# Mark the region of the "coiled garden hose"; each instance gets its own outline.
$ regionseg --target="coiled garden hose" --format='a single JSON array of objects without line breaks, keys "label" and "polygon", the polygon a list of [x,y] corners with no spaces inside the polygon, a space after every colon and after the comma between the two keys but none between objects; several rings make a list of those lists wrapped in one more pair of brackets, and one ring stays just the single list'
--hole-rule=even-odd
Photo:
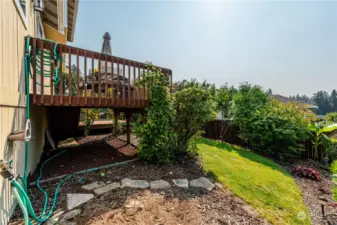
[{"label": "coiled garden hose", "polygon": [[[18,178],[22,183],[22,185],[14,178],[10,180],[13,190],[14,195],[18,202],[23,212],[25,223],[25,225],[32,225],[29,215],[34,220],[40,224],[46,222],[52,215],[56,205],[59,189],[63,183],[70,179],[76,175],[84,174],[90,172],[96,171],[102,169],[108,168],[114,166],[119,166],[127,164],[128,162],[123,162],[115,163],[78,172],[68,175],[57,184],[54,194],[52,205],[48,213],[46,213],[48,204],[48,194],[40,185],[40,181],[43,175],[43,168],[49,161],[66,152],[65,150],[53,156],[44,162],[41,166],[39,172],[39,176],[36,182],[38,188],[44,195],[44,204],[40,218],[36,214],[33,207],[28,195],[28,185],[27,181],[28,175],[29,148],[29,143],[25,141],[25,168],[23,177],[19,176]],[[30,70],[30,66],[31,60],[29,52],[29,46],[30,38],[28,35],[26,38],[25,53],[24,63],[25,73],[25,82],[26,102],[27,106],[26,111],[26,119],[30,119],[30,102],[29,83],[31,71]],[[56,44],[58,43],[55,43],[53,51],[54,51],[54,56],[55,58]],[[51,61],[51,57],[44,53],[43,56],[49,58]],[[56,61],[58,60],[57,53],[56,55]],[[57,80],[57,77],[52,78]],[[49,63],[48,59],[46,63]],[[58,72],[56,69],[56,75]]]}]

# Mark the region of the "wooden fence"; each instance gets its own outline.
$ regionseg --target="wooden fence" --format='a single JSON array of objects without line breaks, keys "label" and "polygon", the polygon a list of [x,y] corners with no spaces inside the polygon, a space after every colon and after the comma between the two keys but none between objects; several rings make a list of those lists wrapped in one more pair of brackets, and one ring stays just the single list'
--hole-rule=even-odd
[{"label": "wooden fence", "polygon": [[[211,139],[220,140],[246,148],[251,149],[257,149],[258,145],[251,141],[245,141],[239,137],[239,129],[227,120],[214,120],[207,123],[204,127],[204,137]],[[303,144],[305,150],[301,155],[303,159],[309,159],[307,158],[314,159],[314,150],[312,140],[309,139],[299,144]],[[318,160],[322,159],[325,155],[325,151],[322,145],[320,145],[318,151]]]}]

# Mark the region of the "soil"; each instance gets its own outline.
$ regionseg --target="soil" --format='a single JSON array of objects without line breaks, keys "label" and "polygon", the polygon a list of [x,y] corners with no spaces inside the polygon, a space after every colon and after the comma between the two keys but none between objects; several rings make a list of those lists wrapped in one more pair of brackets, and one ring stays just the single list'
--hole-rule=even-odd
[{"label": "soil", "polygon": [[[30,178],[30,182],[34,181],[38,178],[39,174],[40,167],[44,161],[53,156],[60,153],[66,149],[66,151],[58,156],[54,159],[45,164],[43,171],[43,179],[47,179],[51,177],[72,173],[94,167],[97,167],[112,163],[119,162],[132,159],[137,156],[134,154],[124,154],[116,148],[114,148],[104,141],[108,139],[114,140],[114,138],[109,135],[96,135],[94,136],[89,136],[78,139],[78,146],[61,149],[58,149],[43,155],[40,163],[37,168],[35,172]],[[117,140],[120,142],[124,149],[133,149],[136,153],[136,149],[134,146],[128,145],[123,140]]]},{"label": "soil", "polygon": [[[138,179],[143,179],[149,181],[161,179],[165,180],[171,183],[171,188],[159,191],[134,189],[128,188],[118,189],[96,197],[88,202],[78,207],[83,210],[80,216],[75,218],[72,222],[81,225],[148,225],[167,225],[186,224],[190,225],[208,224],[212,225],[237,224],[266,224],[265,220],[245,210],[246,203],[227,190],[216,187],[211,192],[204,189],[190,187],[186,189],[175,187],[172,182],[172,179],[185,178],[190,180],[198,178],[205,175],[201,167],[197,161],[188,161],[178,164],[173,163],[164,165],[154,165],[145,163],[140,161],[136,161],[123,166],[111,168],[76,176],[66,182],[61,186],[56,206],[56,211],[62,210],[66,211],[66,193],[91,193],[93,192],[80,189],[82,185],[97,181],[111,182],[120,181],[125,178]],[[38,215],[40,215],[44,197],[42,193],[34,186],[29,189],[29,195]],[[49,194],[50,202],[56,186],[60,180],[55,180],[44,183],[41,185]],[[22,215],[21,211],[18,206],[9,225],[23,224]],[[51,204],[49,201],[49,208]]]},{"label": "soil", "polygon": [[[333,225],[337,224],[337,207],[333,205],[335,202],[332,197],[331,190],[332,192],[333,184],[330,175],[331,175],[329,171],[321,167],[317,162],[310,160],[306,161],[300,161],[296,162],[293,166],[297,166],[298,165],[312,168],[320,173],[321,177],[321,181],[319,182],[304,178],[298,177],[294,177],[297,184],[302,191],[304,200],[306,204],[310,214],[312,223],[314,225],[326,224]],[[322,209],[322,205],[324,205],[325,214],[325,218],[323,218]]]}]

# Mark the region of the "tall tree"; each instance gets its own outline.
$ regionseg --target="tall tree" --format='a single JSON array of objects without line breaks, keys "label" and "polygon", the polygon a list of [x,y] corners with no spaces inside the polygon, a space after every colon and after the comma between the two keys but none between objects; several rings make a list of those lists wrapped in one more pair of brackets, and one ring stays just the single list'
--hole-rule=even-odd
[{"label": "tall tree", "polygon": [[330,97],[330,102],[332,107],[332,111],[337,111],[337,91],[334,89],[331,94]]},{"label": "tall tree", "polygon": [[313,99],[314,103],[318,106],[322,114],[325,115],[327,113],[332,112],[332,106],[331,108],[330,98],[329,94],[325,91],[321,90],[322,91],[319,91],[313,95]]}]

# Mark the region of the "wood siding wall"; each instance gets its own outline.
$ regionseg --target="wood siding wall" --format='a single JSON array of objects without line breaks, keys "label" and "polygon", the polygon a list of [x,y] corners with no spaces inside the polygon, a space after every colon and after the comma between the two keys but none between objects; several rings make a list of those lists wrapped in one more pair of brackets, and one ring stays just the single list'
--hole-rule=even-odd
[{"label": "wood siding wall", "polygon": [[[10,132],[22,129],[25,124],[25,108],[26,104],[25,100],[24,87],[25,82],[24,77],[24,36],[29,35],[34,36],[35,30],[35,20],[34,11],[31,6],[32,1],[27,0],[28,25],[26,29],[13,0],[0,0],[0,159],[13,160],[14,173],[23,175],[24,170],[25,150],[23,142],[8,142],[7,137]],[[0,176],[0,224],[7,224],[10,215],[14,208],[14,204],[10,184]]]}]

